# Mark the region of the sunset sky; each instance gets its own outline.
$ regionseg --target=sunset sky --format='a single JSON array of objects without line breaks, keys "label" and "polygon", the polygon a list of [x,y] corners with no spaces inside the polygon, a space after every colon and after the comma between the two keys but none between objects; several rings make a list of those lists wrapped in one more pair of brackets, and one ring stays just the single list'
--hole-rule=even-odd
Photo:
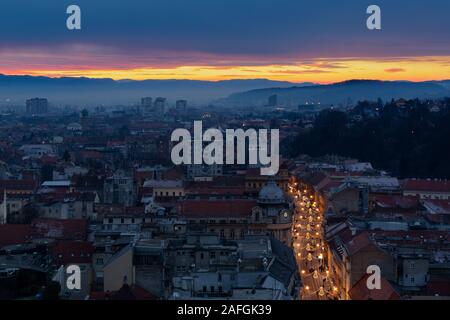
[{"label": "sunset sky", "polygon": [[[76,76],[121,79],[182,79],[211,80],[263,78],[286,81],[327,83],[353,79],[407,80],[416,81],[450,79],[450,1],[446,0],[386,0],[374,1],[348,0],[344,1],[320,0],[131,0],[39,0],[2,0],[0,4],[0,73],[11,75]],[[82,11],[82,30],[70,31],[65,28],[66,9],[69,4],[78,4]],[[371,4],[378,4],[382,10],[382,31],[369,31],[366,27],[366,7]]]}]

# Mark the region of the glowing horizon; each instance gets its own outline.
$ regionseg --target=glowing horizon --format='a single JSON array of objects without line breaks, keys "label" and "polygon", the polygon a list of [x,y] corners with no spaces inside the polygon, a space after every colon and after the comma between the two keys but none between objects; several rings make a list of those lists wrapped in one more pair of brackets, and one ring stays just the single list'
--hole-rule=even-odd
[{"label": "glowing horizon", "polygon": [[397,58],[380,60],[372,59],[320,59],[311,64],[261,65],[245,65],[213,66],[200,64],[196,65],[165,67],[104,68],[96,68],[91,66],[68,68],[43,68],[23,70],[4,70],[0,69],[0,73],[7,75],[24,75],[53,77],[51,78],[67,77],[110,78],[116,80],[193,80],[214,81],[244,79],[267,79],[277,81],[302,82],[312,82],[321,84],[334,83],[354,79],[369,79],[389,81],[397,81],[401,80],[417,82],[435,80],[446,80],[450,78],[450,56],[432,57]]}]

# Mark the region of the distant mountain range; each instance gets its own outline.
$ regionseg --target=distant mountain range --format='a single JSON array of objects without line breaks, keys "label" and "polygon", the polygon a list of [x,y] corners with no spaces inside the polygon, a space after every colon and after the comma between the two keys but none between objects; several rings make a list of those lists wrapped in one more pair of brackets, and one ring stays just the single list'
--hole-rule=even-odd
[{"label": "distant mountain range", "polygon": [[217,81],[175,80],[121,80],[65,77],[57,78],[26,76],[9,76],[0,74],[0,105],[24,105],[26,99],[34,97],[47,97],[50,103],[57,105],[75,105],[84,106],[107,105],[129,105],[139,103],[141,97],[167,97],[171,105],[178,99],[187,99],[191,105],[206,105],[212,103],[220,105],[248,106],[246,105],[262,106],[266,105],[270,96],[276,94],[280,105],[293,106],[306,103],[336,104],[368,99],[373,100],[380,98],[385,101],[398,98],[435,98],[450,96],[450,80],[444,81],[415,82],[399,81],[353,80],[327,85],[319,85],[312,83],[295,83],[262,79]]},{"label": "distant mountain range", "polygon": [[48,98],[50,103],[61,105],[127,105],[138,103],[141,97],[165,97],[169,99],[169,103],[173,103],[178,99],[187,99],[192,104],[207,104],[214,100],[226,97],[233,93],[256,89],[272,87],[286,87],[312,85],[311,83],[294,83],[262,79],[242,80],[231,80],[214,82],[210,81],[180,80],[145,80],[141,81],[129,80],[122,80],[83,78],[73,78],[69,77],[57,78],[26,76],[9,76],[0,74],[0,105],[24,105],[26,99],[33,97],[43,97]]},{"label": "distant mountain range", "polygon": [[450,80],[442,81],[418,82],[396,81],[358,80],[352,80],[328,85],[315,85],[304,87],[295,86],[288,88],[273,88],[259,89],[233,94],[227,98],[220,101],[220,103],[239,106],[244,105],[266,105],[269,97],[276,94],[278,97],[278,104],[286,106],[296,106],[300,104],[311,103],[332,104],[345,103],[350,100],[354,102],[361,100],[376,100],[380,98],[385,101],[401,98],[409,99],[416,98],[437,98],[450,96]]}]

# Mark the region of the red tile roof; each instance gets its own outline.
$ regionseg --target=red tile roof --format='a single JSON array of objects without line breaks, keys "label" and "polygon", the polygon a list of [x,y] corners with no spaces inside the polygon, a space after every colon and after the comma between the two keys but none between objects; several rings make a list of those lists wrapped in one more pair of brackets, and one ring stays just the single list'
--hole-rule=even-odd
[{"label": "red tile roof", "polygon": [[33,220],[31,224],[33,228],[33,236],[36,237],[50,238],[55,239],[78,240],[86,240],[88,225],[87,220],[81,219],[71,219],[67,220],[59,219],[50,219],[38,218]]},{"label": "red tile roof", "polygon": [[397,208],[408,209],[415,208],[419,206],[419,198],[414,196],[391,195],[389,194],[376,194],[372,196],[373,201],[379,206],[385,208]]},{"label": "red tile roof", "polygon": [[350,289],[349,294],[351,300],[399,300],[400,296],[394,289],[390,283],[385,278],[381,277],[381,289],[372,289],[367,288],[367,280],[370,275],[365,275]]},{"label": "red tile roof", "polygon": [[363,249],[372,243],[369,237],[367,232],[361,232],[361,233],[352,238],[349,242],[345,244],[346,247],[349,255],[352,255]]},{"label": "red tile roof", "polygon": [[392,237],[393,238],[398,238],[405,239],[410,241],[419,240],[437,241],[442,240],[450,241],[450,235],[447,231],[429,230],[407,230],[409,231],[399,230],[394,231],[386,230],[371,230],[370,232],[375,235],[375,239]]},{"label": "red tile roof", "polygon": [[112,292],[91,292],[89,296],[89,300],[157,300],[157,297],[139,286],[135,285],[130,286],[125,283],[118,291]]},{"label": "red tile roof", "polygon": [[37,182],[34,180],[0,180],[0,189],[15,190],[25,190],[34,191],[37,187]]},{"label": "red tile roof", "polygon": [[9,245],[20,244],[28,242],[32,236],[32,229],[31,225],[6,224],[4,225],[0,225],[0,248]]},{"label": "red tile roof", "polygon": [[190,187],[186,189],[186,194],[190,194],[205,195],[205,194],[212,195],[242,195],[246,192],[244,186],[238,186],[232,187],[234,186],[215,187],[211,186],[213,187]]},{"label": "red tile roof", "polygon": [[403,190],[408,191],[420,191],[425,192],[423,191],[437,192],[450,193],[450,181],[446,180],[411,179],[401,180],[401,186]]},{"label": "red tile roof", "polygon": [[65,265],[72,263],[90,263],[92,260],[92,255],[95,250],[94,246],[90,242],[82,241],[59,241],[52,249],[52,254],[54,263],[60,265],[62,264]]},{"label": "red tile roof", "polygon": [[178,208],[180,215],[187,218],[208,217],[214,218],[219,217],[246,217],[251,215],[252,209],[258,203],[254,200],[187,200],[179,202]]},{"label": "red tile roof", "polygon": [[423,201],[424,205],[429,205],[431,209],[437,212],[442,214],[445,213],[450,213],[450,200],[434,199],[428,199]]}]

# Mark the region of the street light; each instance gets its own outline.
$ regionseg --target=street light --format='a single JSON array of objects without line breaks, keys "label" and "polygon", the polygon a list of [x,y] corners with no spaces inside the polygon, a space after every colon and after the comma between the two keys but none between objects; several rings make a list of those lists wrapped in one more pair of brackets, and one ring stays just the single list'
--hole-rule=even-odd
[{"label": "street light", "polygon": [[316,279],[319,277],[317,270],[315,270],[313,274],[313,278]]},{"label": "street light", "polygon": [[324,288],[321,286],[319,290],[319,294],[318,292],[319,296],[321,296],[321,297],[325,295]]}]

